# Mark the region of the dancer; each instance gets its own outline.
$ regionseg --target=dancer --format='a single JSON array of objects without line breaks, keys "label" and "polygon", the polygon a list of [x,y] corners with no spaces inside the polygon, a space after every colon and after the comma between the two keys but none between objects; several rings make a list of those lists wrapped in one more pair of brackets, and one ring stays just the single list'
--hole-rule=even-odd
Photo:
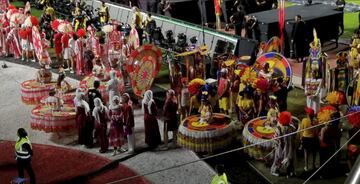
[{"label": "dancer", "polygon": [[[279,176],[279,170],[281,167],[285,167],[286,169],[287,176],[292,176],[294,173],[293,159],[294,155],[294,139],[292,135],[275,140],[275,152],[273,164],[271,168],[271,174],[275,176]],[[289,134],[295,131],[295,127],[293,127],[291,122],[292,120],[291,113],[287,111],[285,111],[280,113],[279,118],[278,124],[275,130],[275,136],[278,137]]]},{"label": "dancer", "polygon": [[164,123],[164,145],[163,149],[166,150],[168,149],[168,131],[172,131],[173,139],[173,146],[171,147],[175,147],[177,143],[177,136],[178,122],[177,115],[178,105],[178,101],[174,90],[170,89],[169,91],[168,89],[166,96],[166,100],[163,108],[164,112],[164,118],[165,116]]},{"label": "dancer", "polygon": [[219,101],[219,107],[221,112],[226,114],[230,113],[228,112],[230,105],[230,100],[229,102],[230,92],[230,87],[231,85],[229,80],[227,76],[228,73],[226,69],[224,67],[221,71],[221,77],[219,81],[218,93]]},{"label": "dancer", "polygon": [[96,133],[98,142],[100,144],[100,148],[99,152],[102,153],[104,153],[108,151],[109,141],[108,143],[107,132],[107,122],[109,118],[108,117],[108,110],[106,106],[104,106],[100,98],[95,98],[94,103],[95,107],[92,113],[93,116],[95,120]]},{"label": "dancer", "polygon": [[160,143],[161,145],[161,139],[157,118],[157,108],[154,100],[153,99],[153,93],[151,90],[147,90],[144,95],[144,99],[142,101],[142,109],[144,114],[145,134],[145,143],[151,148],[156,148]]},{"label": "dancer", "polygon": [[252,97],[252,90],[248,87],[247,87],[242,91],[240,92],[240,96],[238,99],[238,103],[237,103],[239,110],[239,116],[240,121],[244,126],[246,122],[247,122],[253,118],[256,111],[255,104],[254,106],[254,101]]},{"label": "dancer", "polygon": [[46,69],[44,65],[41,65],[39,70],[37,71],[36,76],[36,81],[40,83],[47,84],[45,83],[50,83],[52,79],[52,73],[48,70]]},{"label": "dancer", "polygon": [[70,37],[69,34],[63,34],[63,36],[61,38],[61,42],[63,54],[64,65],[66,64],[67,66],[65,70],[65,71],[69,71],[72,70],[73,66],[71,61],[72,59],[71,60],[72,55],[71,50],[69,44]]},{"label": "dancer", "polygon": [[186,78],[182,78],[181,80],[182,82],[182,86],[180,98],[181,117],[181,121],[186,118],[189,114],[190,99],[190,95],[186,82]]},{"label": "dancer", "polygon": [[33,169],[31,165],[31,160],[33,156],[33,152],[32,145],[28,137],[28,135],[24,128],[19,128],[17,132],[18,139],[15,144],[15,149],[16,159],[18,171],[19,178],[24,178],[24,170],[26,170],[30,178],[30,184],[35,184],[36,182],[36,178]]},{"label": "dancer", "polygon": [[315,118],[315,112],[312,108],[305,107],[305,111],[307,115],[307,117],[303,119],[300,126],[300,130],[307,129],[309,130],[305,130],[305,131],[298,133],[300,134],[300,138],[304,152],[304,156],[305,164],[304,171],[308,171],[309,167],[308,166],[310,154],[312,154],[313,161],[312,162],[312,169],[316,169],[315,163],[316,159],[317,152],[319,147],[318,130],[317,128],[310,129],[307,128],[309,128],[317,125],[317,121]]},{"label": "dancer", "polygon": [[50,69],[51,59],[49,55],[48,50],[50,47],[50,42],[45,38],[46,34],[45,35],[45,31],[44,29],[40,35],[41,37],[41,42],[43,49],[42,48],[41,58],[39,60],[40,67],[41,65],[45,65],[46,69]]},{"label": "dancer", "polygon": [[90,132],[87,128],[89,123],[88,121],[90,113],[90,111],[89,104],[85,101],[85,97],[83,93],[81,91],[79,87],[76,91],[76,95],[74,99],[74,105],[76,108],[76,123],[78,130],[78,142],[80,145],[91,146],[93,141],[92,136],[92,131]]},{"label": "dancer", "polygon": [[111,99],[112,103],[110,103],[109,110],[109,115],[111,123],[109,133],[109,144],[114,147],[114,151],[112,155],[115,156],[117,153],[121,153],[127,151],[121,148],[124,143],[123,136],[124,138],[123,125],[123,108],[121,104],[120,103],[120,97],[118,96],[113,96]]},{"label": "dancer", "polygon": [[53,41],[55,48],[55,52],[58,64],[59,62],[61,67],[63,65],[62,61],[63,55],[62,56],[63,51],[62,42],[61,42],[63,34],[60,32],[56,30],[55,31],[55,35],[54,33]]},{"label": "dancer", "polygon": [[104,1],[101,1],[102,4],[99,10],[98,15],[99,13],[100,23],[103,25],[107,24],[109,20],[110,16],[109,18],[109,9],[106,5]]},{"label": "dancer", "polygon": [[[121,82],[117,79],[116,74],[116,73],[113,69],[111,72],[110,70],[110,80],[107,82],[106,89],[108,91],[109,95],[109,100],[112,100],[114,96],[120,96],[119,87],[119,83]],[[110,103],[109,103],[110,105],[112,104]]]},{"label": "dancer", "polygon": [[10,25],[10,31],[7,35],[6,40],[6,42],[9,47],[8,51],[14,55],[15,59],[19,59],[21,55],[22,52],[18,36],[18,32],[19,30],[18,25],[14,24],[16,23],[11,22]]},{"label": "dancer", "polygon": [[130,99],[130,97],[128,93],[124,93],[122,96],[123,117],[124,119],[124,133],[127,137],[128,145],[128,152],[129,154],[133,154],[135,150],[135,137],[134,126],[135,126],[134,122],[134,117],[132,105]]},{"label": "dancer", "polygon": [[74,51],[75,55],[76,69],[76,74],[79,75],[84,75],[84,51],[85,53],[84,45],[84,41],[82,37],[73,37],[78,39],[75,39],[75,46]]}]

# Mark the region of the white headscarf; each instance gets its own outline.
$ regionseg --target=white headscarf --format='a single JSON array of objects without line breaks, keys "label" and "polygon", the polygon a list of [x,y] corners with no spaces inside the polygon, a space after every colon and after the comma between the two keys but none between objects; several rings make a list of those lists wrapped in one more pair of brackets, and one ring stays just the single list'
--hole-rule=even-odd
[{"label": "white headscarf", "polygon": [[119,81],[116,77],[116,72],[113,70],[111,70],[109,76],[110,74],[110,79],[107,83],[107,88],[108,92],[109,90],[113,90],[117,91],[117,88]]},{"label": "white headscarf", "polygon": [[90,109],[88,103],[84,100],[84,96],[85,96],[83,92],[82,92],[80,88],[77,88],[76,91],[75,97],[73,101],[74,101],[75,108],[76,107],[80,107],[84,108],[87,113],[91,110]]},{"label": "white headscarf", "polygon": [[150,115],[151,114],[152,114],[151,110],[151,106],[153,102],[154,104],[153,96],[153,92],[151,90],[147,90],[144,95],[144,97],[142,101],[142,108],[143,112],[145,112],[144,109],[144,105],[146,104]]},{"label": "white headscarf", "polygon": [[106,114],[107,115],[108,108],[107,110],[106,106],[104,106],[100,98],[95,98],[94,101],[95,108],[94,109],[92,113],[92,114],[96,121],[100,121],[99,113],[104,112],[105,110]]},{"label": "white headscarf", "polygon": [[[112,101],[112,102],[109,107],[109,109],[119,109],[117,108],[121,107],[120,101],[120,97],[118,96],[113,96]],[[118,104],[115,104],[115,100],[119,101],[118,102]]]}]

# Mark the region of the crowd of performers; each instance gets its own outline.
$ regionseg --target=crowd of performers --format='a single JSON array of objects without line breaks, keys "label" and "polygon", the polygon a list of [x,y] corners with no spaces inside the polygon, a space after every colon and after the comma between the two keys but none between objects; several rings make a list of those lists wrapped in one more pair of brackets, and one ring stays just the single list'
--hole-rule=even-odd
[{"label": "crowd of performers", "polygon": [[[307,130],[301,133],[301,142],[305,152],[305,166],[304,170],[308,170],[308,156],[313,153],[312,165],[315,169],[315,154],[320,151],[320,164],[324,163],[340,146],[341,130],[340,116],[342,112],[340,107],[347,96],[351,96],[351,105],[359,105],[360,94],[360,85],[357,81],[351,83],[346,75],[348,69],[353,70],[351,78],[359,79],[359,57],[360,33],[354,38],[351,51],[349,55],[351,67],[347,67],[347,57],[339,53],[337,67],[331,75],[334,80],[329,81],[332,85],[325,81],[332,77],[326,77],[327,68],[321,48],[320,40],[314,35],[314,40],[310,45],[310,55],[306,64],[304,78],[305,95],[307,96],[305,112],[308,116],[299,124],[293,124],[291,113],[287,111],[287,97],[290,90],[288,77],[278,75],[268,63],[252,66],[237,65],[237,61],[231,62],[219,62],[217,68],[217,81],[205,83],[205,67],[201,59],[201,54],[195,54],[196,65],[187,68],[186,75],[182,74],[180,68],[173,62],[171,77],[171,89],[167,90],[165,103],[163,108],[164,118],[164,145],[160,146],[162,142],[158,122],[158,109],[153,97],[153,92],[149,90],[144,93],[142,103],[142,110],[144,114],[145,136],[145,143],[151,148],[168,149],[168,132],[173,131],[173,147],[177,143],[176,138],[179,122],[190,115],[200,114],[201,118],[200,123],[206,123],[210,121],[213,113],[218,112],[229,115],[235,114],[242,128],[250,119],[267,115],[267,120],[264,126],[275,128],[276,136],[283,136],[299,129],[303,129],[333,120],[320,128]],[[93,74],[100,78],[104,73],[105,69],[110,69],[110,79],[107,83],[108,100],[99,92],[100,80],[95,80],[91,89],[86,90],[78,88],[73,102],[76,109],[76,123],[78,130],[78,143],[92,148],[95,142],[101,146],[99,152],[104,153],[113,147],[114,155],[127,149],[132,154],[135,150],[134,126],[135,126],[133,107],[129,94],[125,93],[117,88],[119,81],[116,77],[116,70],[120,70],[126,75],[123,64],[137,43],[129,42],[120,30],[120,26],[114,22],[111,26],[111,31],[103,35],[98,35],[93,27],[89,26],[86,30],[81,28],[74,32],[72,28],[67,27],[71,23],[64,21],[54,20],[51,26],[55,32],[53,39],[57,59],[65,69],[61,71],[57,83],[58,88],[69,92],[73,88],[65,80],[66,71],[80,75],[86,75]],[[48,51],[50,44],[45,35],[47,30],[40,30],[40,38],[35,38],[34,32],[39,25],[31,14],[29,8],[18,9],[10,5],[8,11],[1,15],[0,47],[2,55],[12,56],[25,62],[38,60],[41,67],[37,74],[37,80],[41,83],[47,83],[51,81],[51,73],[47,70],[52,63]],[[295,140],[294,136],[288,136],[275,141],[275,151],[273,155],[271,173],[278,176],[281,168],[285,168],[288,175],[294,174],[294,154]],[[359,153],[360,140],[358,136],[349,143],[349,166],[353,162]],[[51,91],[46,102],[54,104],[54,111],[61,109],[64,99],[54,94],[59,92]],[[141,38],[143,20],[138,9],[134,8],[134,27]],[[349,121],[354,127],[348,132],[353,135],[360,127],[359,119],[352,117]],[[336,162],[326,165],[327,169],[322,169],[324,176],[336,167]],[[320,103],[324,96],[328,105],[321,107]],[[36,50],[39,45],[43,46],[40,53]],[[12,14],[21,14],[16,18],[12,18]],[[111,54],[119,51],[117,55]],[[347,90],[350,85],[352,90]]]}]

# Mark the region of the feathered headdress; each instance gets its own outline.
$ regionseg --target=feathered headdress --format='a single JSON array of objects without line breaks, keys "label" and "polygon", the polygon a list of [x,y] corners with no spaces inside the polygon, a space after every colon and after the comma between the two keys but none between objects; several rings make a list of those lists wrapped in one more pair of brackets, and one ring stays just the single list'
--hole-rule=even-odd
[{"label": "feathered headdress", "polygon": [[269,84],[267,80],[263,78],[259,78],[257,79],[256,79],[254,83],[254,87],[258,89],[263,92],[267,91],[269,88]]},{"label": "feathered headdress", "polygon": [[330,105],[328,105],[323,107],[322,107],[318,113],[317,116],[319,123],[325,123],[331,120],[331,118],[332,114],[336,112],[337,111],[336,108]]},{"label": "feathered headdress", "polygon": [[306,107],[305,106],[305,110],[304,108],[305,113],[309,115],[310,116],[314,116],[315,114],[314,110],[312,108]]},{"label": "feathered headdress", "polygon": [[339,91],[332,91],[334,92],[330,92],[326,97],[326,100],[329,104],[334,105],[341,105],[346,103],[346,101],[344,93]]},{"label": "feathered headdress", "polygon": [[206,83],[203,79],[197,78],[195,79],[194,79],[191,81],[190,82],[188,85],[188,89],[190,94],[193,95],[197,94],[200,90],[202,86],[206,84]]},{"label": "feathered headdress", "polygon": [[284,111],[280,113],[279,118],[278,120],[281,125],[286,126],[290,124],[292,119],[292,117],[291,113],[287,111]]},{"label": "feathered headdress", "polygon": [[86,35],[86,31],[83,29],[79,29],[77,32],[77,36],[80,37],[84,37]]},{"label": "feathered headdress", "polygon": [[354,127],[360,128],[360,106],[354,106],[350,107],[347,111],[347,116],[348,114],[347,118],[349,123]]},{"label": "feathered headdress", "polygon": [[249,67],[245,68],[243,73],[241,77],[241,81],[242,81],[249,84],[253,83],[255,81],[257,77],[255,76],[257,76],[256,72]]}]

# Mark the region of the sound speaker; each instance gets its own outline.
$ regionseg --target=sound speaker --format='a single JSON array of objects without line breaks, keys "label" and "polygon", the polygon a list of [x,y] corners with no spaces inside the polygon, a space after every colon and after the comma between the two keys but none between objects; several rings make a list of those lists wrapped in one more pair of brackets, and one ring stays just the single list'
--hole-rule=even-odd
[{"label": "sound speaker", "polygon": [[235,45],[233,43],[222,40],[217,40],[214,52],[221,55],[222,54],[229,53],[233,53],[233,52]]},{"label": "sound speaker", "polygon": [[235,55],[239,57],[244,56],[251,56],[252,63],[253,62],[254,62],[256,58],[255,59],[259,43],[255,40],[243,38],[240,38],[238,41],[235,51]]}]

